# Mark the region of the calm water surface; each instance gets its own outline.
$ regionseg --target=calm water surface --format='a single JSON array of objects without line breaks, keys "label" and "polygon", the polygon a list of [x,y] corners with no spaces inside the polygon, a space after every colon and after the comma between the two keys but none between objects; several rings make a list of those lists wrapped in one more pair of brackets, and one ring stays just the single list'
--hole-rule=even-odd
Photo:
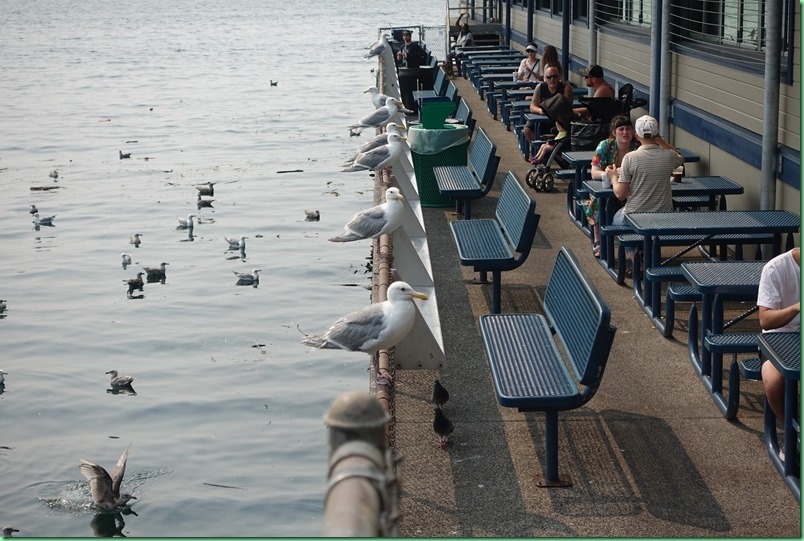
[{"label": "calm water surface", "polygon": [[[368,243],[334,244],[327,241],[355,212],[372,204],[372,178],[366,173],[339,173],[339,165],[370,133],[351,139],[346,127],[372,110],[365,89],[374,83],[373,62],[361,57],[381,26],[405,24],[443,25],[443,3],[421,0],[398,3],[361,1],[321,2],[148,0],[136,3],[0,0],[0,295],[9,305],[0,322],[0,368],[9,373],[0,400],[0,521],[20,529],[23,536],[90,536],[120,529],[128,536],[318,536],[326,478],[326,431],[320,417],[341,391],[368,389],[367,355],[310,350],[299,343],[300,332],[321,333],[332,320],[369,303]],[[127,444],[132,443],[124,486],[136,496],[134,516],[94,515],[78,464],[82,457],[111,469]],[[146,284],[141,298],[128,299],[123,281],[162,261],[169,262],[166,283]],[[107,393],[110,369],[134,376],[136,396]],[[214,208],[196,209],[196,183],[216,181]],[[263,269],[259,287],[237,286],[233,271],[244,272]],[[27,209],[33,202],[43,215],[56,215],[55,226],[35,228]],[[249,236],[245,257],[227,251],[223,237]],[[192,233],[177,229],[177,216],[200,215]],[[305,222],[304,209],[320,209],[321,222]],[[122,269],[120,252],[130,252],[135,264]],[[127,243],[135,231],[143,234],[139,249]],[[60,186],[51,191],[31,191],[38,186]],[[131,159],[119,160],[118,151],[131,152]]]}]

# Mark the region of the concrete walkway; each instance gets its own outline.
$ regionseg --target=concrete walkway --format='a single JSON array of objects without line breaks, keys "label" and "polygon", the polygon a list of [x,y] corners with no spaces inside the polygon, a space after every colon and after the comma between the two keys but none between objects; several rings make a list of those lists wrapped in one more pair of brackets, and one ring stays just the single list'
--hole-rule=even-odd
[{"label": "concrete walkway", "polygon": [[[399,469],[402,487],[400,535],[414,537],[566,537],[800,537],[800,507],[770,462],[763,443],[762,384],[744,381],[738,421],[725,421],[702,384],[688,359],[685,334],[676,330],[676,340],[663,338],[638,306],[629,287],[618,286],[593,258],[589,241],[568,219],[565,206],[566,184],[559,180],[552,194],[527,190],[536,200],[541,219],[535,244],[527,262],[517,270],[502,274],[502,312],[541,312],[541,299],[558,249],[565,245],[573,251],[610,306],[617,332],[601,388],[585,408],[559,414],[559,468],[575,482],[571,488],[538,489],[534,479],[542,472],[544,453],[544,414],[524,414],[498,405],[477,325],[477,317],[491,311],[491,285],[474,285],[471,269],[461,268],[448,223],[457,218],[450,208],[431,208],[424,211],[447,358],[443,371],[397,371],[395,379],[393,445],[403,459]],[[496,142],[501,160],[494,192],[473,204],[473,218],[491,217],[503,177],[511,169],[522,182],[530,168],[518,151],[514,135],[491,117],[469,82],[458,78],[459,94],[468,101],[478,122]],[[450,390],[450,399],[443,409],[456,426],[447,449],[439,450],[432,429],[433,410],[429,397],[436,376]],[[686,310],[677,317],[686,320]]]}]

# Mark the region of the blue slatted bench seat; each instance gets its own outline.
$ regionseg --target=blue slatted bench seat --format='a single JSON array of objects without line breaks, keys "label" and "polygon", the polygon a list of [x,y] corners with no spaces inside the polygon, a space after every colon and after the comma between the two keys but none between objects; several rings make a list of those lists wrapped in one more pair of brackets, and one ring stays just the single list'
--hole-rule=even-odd
[{"label": "blue slatted bench seat", "polygon": [[456,212],[460,212],[463,205],[463,215],[466,220],[471,219],[471,201],[485,196],[490,190],[493,185],[501,157],[495,155],[496,146],[481,127],[471,145],[466,166],[440,166],[432,168],[441,195],[449,197],[456,200]]},{"label": "blue slatted bench seat", "polygon": [[506,176],[495,211],[495,218],[454,221],[450,224],[457,247],[461,265],[473,267],[475,272],[479,273],[478,283],[487,283],[486,272],[492,272],[492,313],[499,313],[501,302],[501,272],[516,269],[525,262],[531,249],[541,215],[535,213],[536,202],[528,196],[513,172],[509,171]]},{"label": "blue slatted bench seat", "polygon": [[[544,476],[537,481],[538,487],[571,486],[570,478],[558,473],[558,412],[581,407],[593,397],[600,385],[616,330],[610,323],[611,311],[598,291],[589,280],[572,252],[566,248],[560,249],[545,292],[543,306],[544,314],[497,314],[480,316],[479,324],[499,403],[503,406],[517,408],[522,412],[544,411],[546,418]],[[557,346],[557,341],[565,353],[565,359]]]}]

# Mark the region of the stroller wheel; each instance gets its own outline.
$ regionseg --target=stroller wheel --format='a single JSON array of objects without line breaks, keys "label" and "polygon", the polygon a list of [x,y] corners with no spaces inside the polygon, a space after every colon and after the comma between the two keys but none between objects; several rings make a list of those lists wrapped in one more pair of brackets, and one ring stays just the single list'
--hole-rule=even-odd
[{"label": "stroller wheel", "polygon": [[543,187],[544,191],[549,192],[553,190],[554,184],[554,178],[552,173],[545,173],[541,178],[542,184],[543,182]]},{"label": "stroller wheel", "polygon": [[536,179],[540,176],[538,169],[531,169],[527,174],[525,180],[528,186],[535,189],[535,183]]},{"label": "stroller wheel", "polygon": [[534,188],[538,191],[542,191],[544,188],[544,176],[548,176],[546,175],[538,174],[535,179],[534,182]]}]

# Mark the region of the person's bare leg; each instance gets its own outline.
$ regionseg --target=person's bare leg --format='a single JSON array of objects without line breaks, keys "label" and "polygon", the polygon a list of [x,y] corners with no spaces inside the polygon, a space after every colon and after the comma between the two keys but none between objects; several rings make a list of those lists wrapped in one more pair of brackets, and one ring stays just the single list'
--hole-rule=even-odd
[{"label": "person's bare leg", "polygon": [[770,361],[767,361],[762,364],[761,371],[763,384],[770,407],[778,419],[782,419],[784,415],[784,379],[780,373]]}]

